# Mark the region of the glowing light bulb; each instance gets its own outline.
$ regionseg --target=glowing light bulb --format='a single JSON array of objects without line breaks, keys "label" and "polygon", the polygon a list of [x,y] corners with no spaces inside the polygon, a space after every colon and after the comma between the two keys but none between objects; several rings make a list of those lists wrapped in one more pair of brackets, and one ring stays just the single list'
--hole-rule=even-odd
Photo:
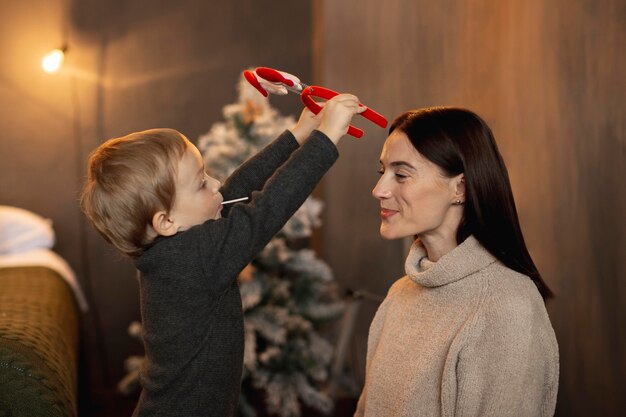
[{"label": "glowing light bulb", "polygon": [[64,49],[54,49],[45,55],[42,60],[42,67],[46,73],[51,73],[56,72],[60,68],[63,63],[64,59]]}]

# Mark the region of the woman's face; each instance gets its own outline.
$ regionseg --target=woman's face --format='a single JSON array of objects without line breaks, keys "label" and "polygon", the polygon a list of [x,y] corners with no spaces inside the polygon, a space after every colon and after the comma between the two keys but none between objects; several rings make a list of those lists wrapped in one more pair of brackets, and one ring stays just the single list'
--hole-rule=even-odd
[{"label": "woman's face", "polygon": [[417,235],[437,237],[450,237],[455,235],[462,215],[462,206],[452,205],[459,199],[463,202],[463,195],[458,193],[463,190],[462,174],[453,178],[446,177],[439,167],[421,155],[411,143],[405,133],[395,130],[386,140],[380,158],[380,178],[372,192],[373,196],[381,202],[381,218],[380,235],[386,239],[394,239]]}]

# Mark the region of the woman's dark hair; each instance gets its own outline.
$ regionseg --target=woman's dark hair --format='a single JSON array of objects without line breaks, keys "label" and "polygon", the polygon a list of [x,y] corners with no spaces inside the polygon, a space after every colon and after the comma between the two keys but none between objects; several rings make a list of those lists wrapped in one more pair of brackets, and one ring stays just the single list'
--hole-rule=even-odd
[{"label": "woman's dark hair", "polygon": [[420,154],[437,165],[450,177],[465,173],[465,197],[464,215],[458,230],[456,238],[459,244],[472,235],[493,255],[506,266],[531,278],[544,299],[552,298],[553,294],[541,277],[527,249],[520,226],[507,171],[490,128],[479,116],[469,110],[451,107],[433,107],[403,113],[395,119],[389,130],[390,135],[395,129],[404,132]]}]

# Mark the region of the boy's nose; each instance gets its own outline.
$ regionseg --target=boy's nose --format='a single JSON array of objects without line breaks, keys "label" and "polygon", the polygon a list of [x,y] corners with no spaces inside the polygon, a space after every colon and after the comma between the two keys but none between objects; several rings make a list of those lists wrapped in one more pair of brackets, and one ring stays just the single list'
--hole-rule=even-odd
[{"label": "boy's nose", "polygon": [[214,194],[218,193],[221,187],[221,182],[218,180],[214,178],[211,178],[212,182],[211,185],[211,189]]}]

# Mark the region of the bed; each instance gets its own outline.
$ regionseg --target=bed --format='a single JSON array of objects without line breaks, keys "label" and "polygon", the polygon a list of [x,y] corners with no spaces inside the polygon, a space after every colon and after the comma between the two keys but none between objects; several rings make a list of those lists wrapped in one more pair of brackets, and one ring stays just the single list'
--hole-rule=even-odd
[{"label": "bed", "polygon": [[[87,310],[87,304],[72,270],[62,257],[50,250],[54,243],[54,236],[47,240],[41,238],[41,234],[50,232],[33,233],[33,227],[27,228],[30,234],[29,240],[20,235],[19,245],[15,245],[16,239],[9,246],[6,239],[15,237],[16,223],[23,220],[7,215],[7,206],[0,206],[0,416],[43,416],[77,416],[77,396],[78,334],[80,314]],[[33,238],[37,235],[40,241],[33,243]]]}]

